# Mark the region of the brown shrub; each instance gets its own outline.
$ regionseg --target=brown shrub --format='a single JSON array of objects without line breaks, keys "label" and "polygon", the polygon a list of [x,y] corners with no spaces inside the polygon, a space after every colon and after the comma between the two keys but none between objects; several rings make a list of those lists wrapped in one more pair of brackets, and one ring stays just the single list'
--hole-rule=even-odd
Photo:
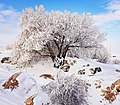
[{"label": "brown shrub", "polygon": [[110,90],[103,90],[101,91],[105,94],[103,94],[104,98],[110,102],[110,103],[114,101],[116,98],[115,94]]},{"label": "brown shrub", "polygon": [[12,90],[17,88],[18,86],[19,88],[19,83],[17,79],[16,78],[22,73],[20,72],[21,73],[16,73],[11,76],[2,86],[6,89],[11,89]]},{"label": "brown shrub", "polygon": [[26,104],[24,105],[34,105],[34,102],[33,101],[36,96],[37,95],[34,95],[30,96],[30,97],[26,99],[24,103]]},{"label": "brown shrub", "polygon": [[55,80],[51,74],[43,74],[38,77],[43,77],[45,79],[49,78],[50,79]]},{"label": "brown shrub", "polygon": [[65,72],[69,72],[70,66],[71,65],[67,64],[60,67],[60,69],[61,69]]}]

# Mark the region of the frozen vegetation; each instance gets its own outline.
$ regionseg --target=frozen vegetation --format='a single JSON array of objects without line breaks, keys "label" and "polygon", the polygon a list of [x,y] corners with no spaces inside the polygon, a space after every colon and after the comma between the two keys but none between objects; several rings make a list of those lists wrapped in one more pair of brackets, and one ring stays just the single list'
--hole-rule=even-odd
[{"label": "frozen vegetation", "polygon": [[113,56],[111,61],[110,56],[103,44],[106,34],[100,31],[98,27],[95,24],[91,14],[86,14],[80,15],[77,13],[71,13],[67,11],[62,12],[58,11],[47,12],[43,6],[37,7],[36,5],[36,9],[28,8],[24,10],[21,16],[20,26],[21,30],[19,38],[17,42],[13,45],[6,48],[1,43],[0,48],[0,61],[1,59],[0,68],[0,105],[120,105],[120,61],[117,56]]},{"label": "frozen vegetation", "polygon": [[35,10],[31,8],[28,8],[23,11],[21,18],[20,25],[21,31],[20,36],[17,42],[16,42],[13,54],[12,63],[15,64],[17,63],[18,65],[23,67],[27,66],[32,63],[32,64],[37,61],[42,57],[50,56],[53,62],[57,61],[56,60],[56,56],[59,59],[65,59],[66,55],[69,54],[69,56],[86,58],[93,58],[97,59],[101,62],[102,62],[106,63],[108,58],[109,58],[107,50],[104,48],[103,43],[104,42],[106,38],[105,39],[106,34],[105,33],[100,31],[98,27],[96,26],[92,17],[92,15],[88,14],[79,15],[78,13],[71,13],[67,11],[62,12],[58,11],[47,12],[43,6],[38,7],[37,5],[35,9]]}]

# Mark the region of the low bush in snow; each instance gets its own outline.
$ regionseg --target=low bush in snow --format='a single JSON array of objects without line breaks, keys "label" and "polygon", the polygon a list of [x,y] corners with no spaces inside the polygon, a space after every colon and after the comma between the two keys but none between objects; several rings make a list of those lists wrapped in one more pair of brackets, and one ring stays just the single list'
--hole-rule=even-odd
[{"label": "low bush in snow", "polygon": [[97,48],[82,48],[78,49],[79,51],[79,56],[78,54],[79,58],[86,58],[95,59],[99,62],[104,63],[108,63],[110,59],[110,55],[106,48],[103,46],[101,46]]},{"label": "low bush in snow", "polygon": [[45,86],[42,87],[44,91],[46,91],[49,96],[51,100],[51,104],[54,105],[87,105],[86,97],[87,89],[85,82],[83,80],[79,79],[76,77],[72,75],[70,76],[64,76],[65,74],[63,75],[62,73],[58,73],[56,82],[51,82]]},{"label": "low bush in snow", "polygon": [[118,59],[114,59],[113,61],[112,59],[112,64],[120,64],[120,60]]},{"label": "low bush in snow", "polygon": [[110,59],[110,56],[106,48],[102,47],[104,48],[96,49],[95,50],[92,55],[93,60],[94,59],[97,59],[98,62],[104,63],[108,63]]}]

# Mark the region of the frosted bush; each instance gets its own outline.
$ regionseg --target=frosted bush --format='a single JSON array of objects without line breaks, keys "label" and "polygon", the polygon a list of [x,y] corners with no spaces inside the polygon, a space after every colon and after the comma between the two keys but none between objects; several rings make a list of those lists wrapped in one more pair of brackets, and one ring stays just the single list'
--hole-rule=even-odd
[{"label": "frosted bush", "polygon": [[108,63],[110,60],[110,55],[107,50],[106,48],[102,47],[98,49],[94,49],[92,53],[91,52],[91,56],[93,59],[97,59],[98,62],[104,63]]},{"label": "frosted bush", "polygon": [[98,60],[96,61],[103,63],[109,63],[110,57],[109,59],[109,55],[107,51],[101,51],[101,53],[99,53],[99,55],[97,57]]},{"label": "frosted bush", "polygon": [[115,59],[111,61],[113,62],[111,63],[116,64],[120,64],[120,60],[119,59]]},{"label": "frosted bush", "polygon": [[57,80],[55,82],[51,82],[45,86],[43,86],[43,90],[46,91],[50,98],[52,103],[50,104],[53,105],[87,105],[87,100],[86,96],[87,92],[87,88],[84,81],[72,75],[70,76],[63,76],[63,74],[59,73],[57,76]]}]

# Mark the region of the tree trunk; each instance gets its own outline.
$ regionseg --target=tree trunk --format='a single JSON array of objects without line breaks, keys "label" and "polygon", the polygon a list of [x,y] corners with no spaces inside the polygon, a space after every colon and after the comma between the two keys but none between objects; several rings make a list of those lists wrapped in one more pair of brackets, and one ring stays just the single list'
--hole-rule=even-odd
[{"label": "tree trunk", "polygon": [[66,45],[63,50],[62,57],[65,59],[67,52],[69,49],[69,45]]},{"label": "tree trunk", "polygon": [[54,61],[56,56],[55,55],[51,47],[50,48],[50,43],[47,43],[46,45],[50,54],[50,58],[51,56],[53,63]]},{"label": "tree trunk", "polygon": [[59,53],[58,53],[57,57],[61,58],[61,55],[63,47],[65,36],[63,36],[61,43],[61,45],[59,49]]}]

